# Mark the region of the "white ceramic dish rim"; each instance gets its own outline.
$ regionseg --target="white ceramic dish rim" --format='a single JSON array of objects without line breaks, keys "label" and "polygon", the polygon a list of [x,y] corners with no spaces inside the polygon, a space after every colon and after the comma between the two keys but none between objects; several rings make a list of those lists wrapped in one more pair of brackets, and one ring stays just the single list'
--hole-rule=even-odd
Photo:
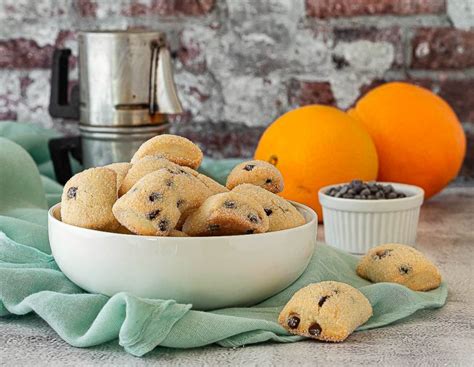
[{"label": "white ceramic dish rim", "polygon": [[325,192],[332,187],[344,185],[348,184],[348,182],[334,184],[323,187],[317,192],[322,206],[325,207],[342,210],[345,209],[350,209],[350,211],[375,212],[385,212],[410,209],[419,206],[423,203],[424,195],[424,190],[420,187],[413,185],[392,182],[376,181],[376,183],[384,185],[391,185],[397,190],[410,195],[404,198],[371,200],[366,200],[343,198],[338,198],[327,195]]},{"label": "white ceramic dish rim", "polygon": [[150,236],[131,234],[127,234],[95,230],[71,225],[63,222],[55,217],[53,213],[61,204],[60,202],[52,206],[48,211],[48,220],[54,221],[63,226],[69,227],[75,230],[90,232],[95,232],[101,235],[108,235],[132,237],[143,239],[178,239],[181,241],[192,241],[198,239],[200,240],[205,239],[215,239],[233,237],[240,237],[251,238],[255,236],[271,236],[277,234],[290,232],[303,229],[304,227],[308,227],[318,222],[318,217],[316,212],[312,208],[300,203],[288,200],[292,205],[309,213],[310,220],[300,226],[278,231],[269,232],[252,234],[238,235],[214,236],[193,236],[179,237],[157,236]]}]

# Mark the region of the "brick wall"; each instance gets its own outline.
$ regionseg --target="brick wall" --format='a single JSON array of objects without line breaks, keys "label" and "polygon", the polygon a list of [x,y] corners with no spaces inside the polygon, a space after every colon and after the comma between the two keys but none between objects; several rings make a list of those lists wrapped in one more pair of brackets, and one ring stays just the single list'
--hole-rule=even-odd
[{"label": "brick wall", "polygon": [[263,129],[283,112],[300,105],[315,103],[332,104],[344,109],[354,104],[358,97],[377,84],[391,80],[405,80],[430,88],[448,101],[463,122],[469,141],[468,154],[462,175],[474,179],[474,0],[225,0],[36,0],[0,0],[0,120],[32,121],[72,133],[76,127],[72,122],[52,121],[47,112],[49,93],[49,65],[54,47],[70,47],[77,54],[75,30],[100,28],[105,29],[150,28],[167,32],[175,60],[176,82],[187,113],[175,121],[174,130],[202,143],[207,153],[216,156],[250,156]]}]

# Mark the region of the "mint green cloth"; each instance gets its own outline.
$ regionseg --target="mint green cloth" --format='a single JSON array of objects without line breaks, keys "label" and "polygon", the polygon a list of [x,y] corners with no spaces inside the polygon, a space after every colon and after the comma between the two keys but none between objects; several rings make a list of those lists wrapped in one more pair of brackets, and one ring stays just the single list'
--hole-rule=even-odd
[{"label": "mint green cloth", "polygon": [[[59,199],[61,186],[51,180],[51,171],[42,176],[38,167],[50,164],[43,146],[50,132],[31,130],[31,125],[9,124],[0,126],[0,133],[12,141],[0,137],[0,316],[14,314],[21,315],[34,312],[42,318],[67,342],[74,346],[85,347],[96,345],[115,339],[131,354],[141,356],[157,347],[190,348],[216,343],[225,347],[234,347],[267,341],[286,342],[296,342],[303,338],[289,335],[277,322],[277,317],[282,307],[297,290],[310,283],[328,280],[342,281],[358,288],[366,295],[373,307],[374,315],[359,330],[384,326],[406,317],[421,309],[442,307],[447,298],[447,287],[444,283],[440,288],[429,292],[415,292],[399,285],[387,283],[372,284],[358,277],[355,272],[357,258],[320,243],[306,271],[296,282],[280,293],[253,307],[223,309],[210,312],[193,311],[190,305],[178,304],[172,300],[156,300],[139,298],[127,293],[120,293],[110,298],[102,295],[86,293],[67,279],[59,269],[50,253],[47,232],[47,208]],[[228,170],[235,160],[226,165],[224,161],[219,163],[221,171]]]}]

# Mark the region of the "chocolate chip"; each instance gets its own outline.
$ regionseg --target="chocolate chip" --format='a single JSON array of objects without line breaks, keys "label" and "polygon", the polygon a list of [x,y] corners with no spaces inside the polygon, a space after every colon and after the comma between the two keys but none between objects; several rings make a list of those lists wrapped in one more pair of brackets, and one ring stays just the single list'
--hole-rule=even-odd
[{"label": "chocolate chip", "polygon": [[264,210],[267,215],[268,216],[269,216],[273,213],[272,209],[266,208]]},{"label": "chocolate chip", "polygon": [[151,212],[149,212],[146,216],[148,220],[154,220],[158,215],[159,217],[159,215],[161,211],[158,209],[156,210],[155,210]]},{"label": "chocolate chip", "polygon": [[292,329],[296,329],[298,326],[300,322],[300,318],[298,316],[294,315],[293,315],[288,318],[287,323],[288,327]]},{"label": "chocolate chip", "polygon": [[236,208],[236,204],[235,201],[227,200],[224,203],[224,207],[227,208],[232,209]]},{"label": "chocolate chip", "polygon": [[318,306],[320,307],[324,306],[323,305],[330,296],[323,296],[319,299],[318,304]]},{"label": "chocolate chip", "polygon": [[158,229],[159,227],[160,231],[164,232],[164,231],[168,230],[169,226],[169,224],[168,220],[164,219],[160,220],[160,221],[158,225]]},{"label": "chocolate chip", "polygon": [[244,170],[248,171],[252,171],[255,166],[254,164],[247,164],[244,168]]},{"label": "chocolate chip", "polygon": [[308,329],[308,333],[311,335],[315,336],[319,336],[321,334],[322,330],[321,326],[317,323],[313,323]]},{"label": "chocolate chip", "polygon": [[374,258],[375,260],[384,258],[385,257],[389,255],[392,250],[386,249],[388,250],[381,250],[376,252],[374,256]]},{"label": "chocolate chip", "polygon": [[256,231],[254,229],[250,229],[246,231],[246,234],[252,234]]},{"label": "chocolate chip", "polygon": [[256,215],[251,213],[252,214],[248,214],[247,218],[248,218],[250,222],[254,223],[258,223],[259,221],[257,216]]},{"label": "chocolate chip", "polygon": [[393,192],[392,192],[388,194],[388,199],[394,199],[398,197],[397,193]]},{"label": "chocolate chip", "polygon": [[170,179],[166,180],[165,181],[166,186],[171,187],[173,185],[173,181]]},{"label": "chocolate chip", "polygon": [[399,270],[400,274],[405,275],[406,275],[413,269],[408,265],[404,265],[400,266]]},{"label": "chocolate chip", "polygon": [[216,224],[210,224],[208,228],[210,232],[216,231],[220,229],[220,225]]},{"label": "chocolate chip", "polygon": [[385,185],[379,184],[373,181],[365,182],[358,180],[353,180],[349,184],[338,186],[334,186],[328,189],[325,193],[330,196],[338,198],[366,200],[370,200],[393,199],[406,197],[406,193],[397,192],[392,185]]},{"label": "chocolate chip", "polygon": [[185,202],[185,200],[183,199],[179,199],[177,202],[177,206],[178,208],[184,204]]},{"label": "chocolate chip", "polygon": [[154,202],[158,200],[161,200],[163,197],[164,196],[160,193],[156,192],[152,192],[149,196],[149,201]]},{"label": "chocolate chip", "polygon": [[392,185],[388,185],[383,187],[383,192],[387,194],[393,191],[393,187]]},{"label": "chocolate chip", "polygon": [[70,187],[67,192],[67,198],[70,199],[74,198],[75,200],[77,192],[78,188],[79,187]]},{"label": "chocolate chip", "polygon": [[272,179],[268,178],[267,180],[266,178],[265,184],[271,184],[272,183]]}]

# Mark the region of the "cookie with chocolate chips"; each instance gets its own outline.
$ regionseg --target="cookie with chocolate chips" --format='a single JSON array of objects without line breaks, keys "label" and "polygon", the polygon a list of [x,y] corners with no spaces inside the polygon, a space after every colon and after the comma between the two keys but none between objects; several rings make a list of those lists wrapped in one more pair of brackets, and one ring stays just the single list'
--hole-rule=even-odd
[{"label": "cookie with chocolate chips", "polygon": [[133,164],[145,156],[161,156],[176,164],[183,166],[187,166],[194,169],[198,168],[203,158],[203,154],[200,148],[188,139],[180,136],[167,134],[163,134],[152,138],[142,144],[132,158],[131,163]]},{"label": "cookie with chocolate chips", "polygon": [[148,235],[166,236],[175,228],[182,214],[198,207],[212,194],[207,187],[191,175],[164,168],[150,173],[142,178],[124,195],[117,201],[113,208],[113,212],[119,222],[131,231],[137,234]]},{"label": "cookie with chocolate chips", "polygon": [[278,321],[289,333],[325,341],[340,342],[344,340],[358,327],[366,322],[372,315],[372,308],[366,297],[358,290],[347,284],[333,281],[327,281],[308,285],[296,292],[280,313]]},{"label": "cookie with chocolate chips", "polygon": [[131,164],[127,162],[121,162],[117,163],[113,163],[105,166],[103,167],[106,168],[113,170],[117,175],[117,186],[119,190],[121,186],[121,185],[131,166]]},{"label": "cookie with chocolate chips", "polygon": [[269,225],[268,218],[264,211],[263,207],[257,202],[250,198],[233,192],[215,194],[210,197],[195,211],[191,213],[184,223],[182,231],[191,236],[204,236],[233,235],[259,233],[267,232]]},{"label": "cookie with chocolate chips", "polygon": [[441,276],[439,271],[436,266],[432,263],[420,252],[410,246],[399,244],[384,244],[371,249],[360,261],[357,267],[357,274],[363,278],[367,279],[373,282],[387,282],[398,283],[416,291],[427,291],[439,287],[441,280]]},{"label": "cookie with chocolate chips", "polygon": [[172,162],[167,159],[160,156],[147,156],[138,160],[131,166],[123,180],[123,181],[119,190],[119,196],[123,195],[127,192],[142,178],[148,174],[161,169],[166,168],[171,170],[177,173],[183,172],[180,166]]},{"label": "cookie with chocolate chips", "polygon": [[235,187],[232,191],[251,198],[258,202],[262,205],[269,220],[269,232],[282,230],[303,225],[306,222],[302,214],[290,203],[276,194],[257,186],[250,184],[242,184]]},{"label": "cookie with chocolate chips", "polygon": [[184,167],[181,167],[184,171],[194,176],[200,181],[210,190],[214,193],[213,194],[228,192],[230,190],[225,187],[216,181],[211,178],[192,169],[188,167],[182,166]]},{"label": "cookie with chocolate chips", "polygon": [[112,212],[112,208],[117,199],[117,175],[114,170],[106,168],[91,168],[74,175],[65,185],[63,191],[61,201],[61,217],[63,222],[69,224],[80,227],[99,230],[112,231],[120,227]]},{"label": "cookie with chocolate chips", "polygon": [[284,186],[283,178],[279,170],[274,166],[268,162],[257,160],[252,160],[240,164],[233,168],[227,179],[226,187],[231,190],[238,185],[245,183],[247,183],[259,186],[273,193],[278,193],[282,191]]}]

